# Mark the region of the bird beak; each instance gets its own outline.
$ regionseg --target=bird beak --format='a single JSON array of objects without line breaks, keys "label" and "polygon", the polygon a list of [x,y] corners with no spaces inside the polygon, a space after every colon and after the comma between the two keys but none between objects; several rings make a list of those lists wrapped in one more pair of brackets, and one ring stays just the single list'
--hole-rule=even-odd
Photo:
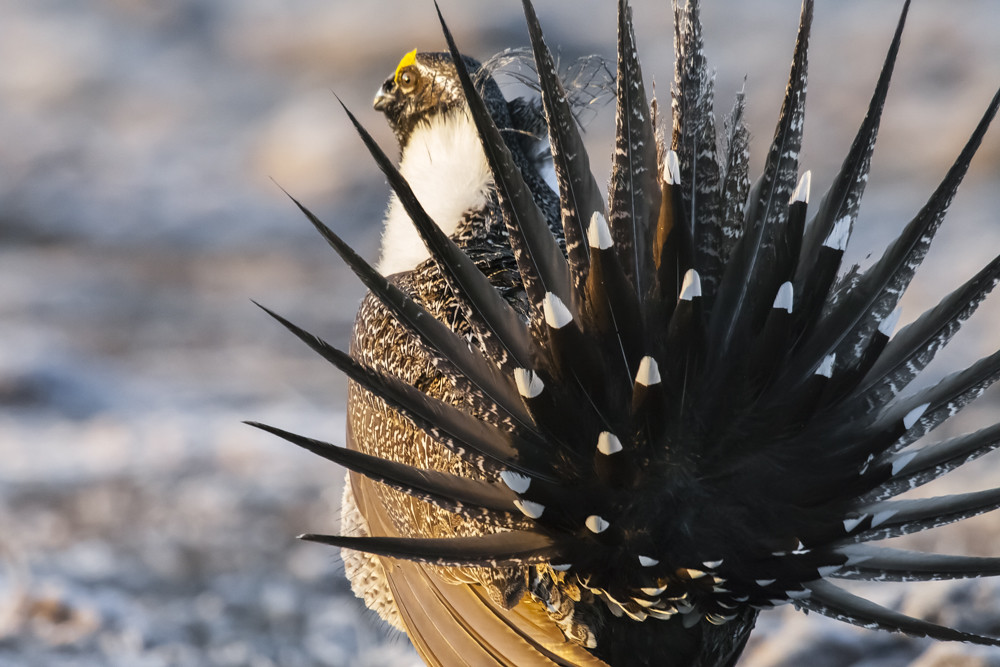
[{"label": "bird beak", "polygon": [[394,95],[386,91],[386,86],[383,84],[378,90],[373,101],[373,106],[375,110],[384,112],[389,103],[394,99]]}]

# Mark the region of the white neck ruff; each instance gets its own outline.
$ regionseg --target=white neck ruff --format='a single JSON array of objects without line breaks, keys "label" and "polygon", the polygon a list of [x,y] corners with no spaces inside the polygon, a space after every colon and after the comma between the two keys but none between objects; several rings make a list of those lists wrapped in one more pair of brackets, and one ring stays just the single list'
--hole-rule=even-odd
[{"label": "white neck ruff", "polygon": [[[453,235],[466,211],[484,206],[494,181],[475,126],[465,109],[433,117],[429,123],[421,123],[413,132],[401,158],[399,169],[427,213],[447,235]],[[390,200],[385,219],[378,270],[384,275],[410,270],[430,256],[408,215],[393,192]]]}]

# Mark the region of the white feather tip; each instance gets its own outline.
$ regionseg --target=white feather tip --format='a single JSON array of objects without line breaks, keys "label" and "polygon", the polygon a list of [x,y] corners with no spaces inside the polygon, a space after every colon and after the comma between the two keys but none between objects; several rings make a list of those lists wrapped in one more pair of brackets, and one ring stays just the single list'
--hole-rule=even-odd
[{"label": "white feather tip", "polygon": [[609,227],[606,218],[599,212],[594,212],[591,219],[587,234],[588,243],[590,247],[601,250],[605,250],[613,246],[613,242]]},{"label": "white feather tip", "polygon": [[811,183],[811,171],[807,170],[802,176],[799,181],[798,184],[791,197],[791,203],[800,202],[808,204],[810,195]]},{"label": "white feather tip", "polygon": [[785,281],[780,287],[775,298],[773,306],[774,309],[785,309],[789,314],[793,312],[793,304],[794,292],[792,283],[789,281]]},{"label": "white feather tip", "polygon": [[598,444],[597,448],[600,453],[607,456],[614,454],[623,450],[623,447],[619,439],[613,434],[607,431],[599,433]]},{"label": "white feather tip", "polygon": [[679,299],[683,301],[690,301],[697,297],[702,297],[702,289],[700,277],[697,271],[693,269],[689,269],[684,276],[680,295]]},{"label": "white feather tip", "polygon": [[543,311],[546,322],[551,328],[558,329],[563,327],[572,322],[573,316],[562,300],[552,292],[547,292],[543,300]]},{"label": "white feather tip", "polygon": [[515,382],[519,393],[522,397],[530,399],[534,398],[541,394],[544,389],[544,383],[535,372],[522,368],[517,368],[514,372]]},{"label": "white feather tip", "polygon": [[671,185],[680,185],[679,161],[677,153],[671,149],[666,156],[666,160],[663,171],[663,179],[666,184]]},{"label": "white feather tip", "polygon": [[640,361],[639,368],[636,375],[635,383],[648,387],[661,383],[661,378],[657,362],[653,357],[646,355]]}]

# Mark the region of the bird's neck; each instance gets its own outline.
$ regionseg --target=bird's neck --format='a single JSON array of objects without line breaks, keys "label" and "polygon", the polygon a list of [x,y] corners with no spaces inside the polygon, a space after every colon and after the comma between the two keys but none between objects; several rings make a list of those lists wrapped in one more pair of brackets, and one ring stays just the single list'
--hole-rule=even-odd
[{"label": "bird's neck", "polygon": [[[402,152],[399,168],[426,212],[446,234],[451,235],[457,230],[466,211],[484,208],[493,184],[492,175],[475,126],[465,109],[460,109],[432,117],[428,122],[419,124],[409,136]],[[393,194],[386,214],[378,269],[385,275],[411,270],[430,256],[397,196]]]}]

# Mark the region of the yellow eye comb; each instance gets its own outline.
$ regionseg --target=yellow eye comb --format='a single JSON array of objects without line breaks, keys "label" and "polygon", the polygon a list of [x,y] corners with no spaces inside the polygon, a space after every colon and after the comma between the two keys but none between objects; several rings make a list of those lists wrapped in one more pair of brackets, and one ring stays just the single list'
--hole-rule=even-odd
[{"label": "yellow eye comb", "polygon": [[414,49],[404,55],[397,66],[394,76],[394,81],[398,81],[402,70],[415,63],[417,51],[417,49]]}]

